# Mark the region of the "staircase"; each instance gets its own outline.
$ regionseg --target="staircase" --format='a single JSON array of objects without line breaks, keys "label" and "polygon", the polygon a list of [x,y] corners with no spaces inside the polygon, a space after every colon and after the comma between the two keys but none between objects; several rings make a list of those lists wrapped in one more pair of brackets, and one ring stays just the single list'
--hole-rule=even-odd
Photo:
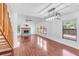
[{"label": "staircase", "polygon": [[13,33],[11,21],[9,15],[8,9],[7,8],[7,4],[3,3],[0,3],[0,55],[5,56],[9,56],[13,54],[12,52],[13,48]]},{"label": "staircase", "polygon": [[0,56],[12,56],[13,52],[12,51],[11,45],[10,47],[9,43],[4,37],[0,31]]}]

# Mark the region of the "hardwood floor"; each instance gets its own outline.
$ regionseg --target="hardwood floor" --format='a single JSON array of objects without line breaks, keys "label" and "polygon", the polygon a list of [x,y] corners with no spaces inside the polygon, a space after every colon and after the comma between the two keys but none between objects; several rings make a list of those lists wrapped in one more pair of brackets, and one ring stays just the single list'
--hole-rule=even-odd
[{"label": "hardwood floor", "polygon": [[34,35],[33,35],[29,37],[18,37],[19,43],[19,47],[14,49],[13,53],[14,51],[14,56],[65,56],[63,55],[68,56],[77,56],[78,55],[79,57],[79,50],[69,47],[54,41],[52,41],[48,39],[44,38],[40,36]]}]

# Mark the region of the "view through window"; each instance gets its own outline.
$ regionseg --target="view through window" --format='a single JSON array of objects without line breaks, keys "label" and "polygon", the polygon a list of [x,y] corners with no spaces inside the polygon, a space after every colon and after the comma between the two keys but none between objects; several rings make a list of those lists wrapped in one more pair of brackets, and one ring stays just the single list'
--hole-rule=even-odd
[{"label": "view through window", "polygon": [[63,22],[63,38],[65,39],[69,39],[75,41],[77,40],[77,32],[76,23],[76,19],[72,19],[74,20],[68,20]]}]

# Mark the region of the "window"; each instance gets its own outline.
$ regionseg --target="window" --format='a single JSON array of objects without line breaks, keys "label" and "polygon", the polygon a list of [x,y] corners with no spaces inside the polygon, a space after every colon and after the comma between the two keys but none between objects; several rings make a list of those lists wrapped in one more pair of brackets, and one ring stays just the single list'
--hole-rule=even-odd
[{"label": "window", "polygon": [[74,19],[72,20],[64,21],[63,24],[63,38],[66,39],[72,40],[75,41],[77,40],[77,32],[76,23],[76,19]]}]

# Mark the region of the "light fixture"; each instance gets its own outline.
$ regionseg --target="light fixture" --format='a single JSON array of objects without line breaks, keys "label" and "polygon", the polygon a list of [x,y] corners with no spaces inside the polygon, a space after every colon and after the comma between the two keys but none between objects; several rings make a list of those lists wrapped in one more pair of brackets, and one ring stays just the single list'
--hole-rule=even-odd
[{"label": "light fixture", "polygon": [[27,22],[32,21],[30,17],[28,16],[26,17],[25,18],[26,23]]},{"label": "light fixture", "polygon": [[[57,8],[53,8],[49,10],[48,9],[49,16],[48,14],[49,18],[47,19],[45,20],[47,21],[58,20],[60,20],[61,14],[58,12],[54,10]],[[53,11],[53,12],[52,13],[52,11]]]}]

